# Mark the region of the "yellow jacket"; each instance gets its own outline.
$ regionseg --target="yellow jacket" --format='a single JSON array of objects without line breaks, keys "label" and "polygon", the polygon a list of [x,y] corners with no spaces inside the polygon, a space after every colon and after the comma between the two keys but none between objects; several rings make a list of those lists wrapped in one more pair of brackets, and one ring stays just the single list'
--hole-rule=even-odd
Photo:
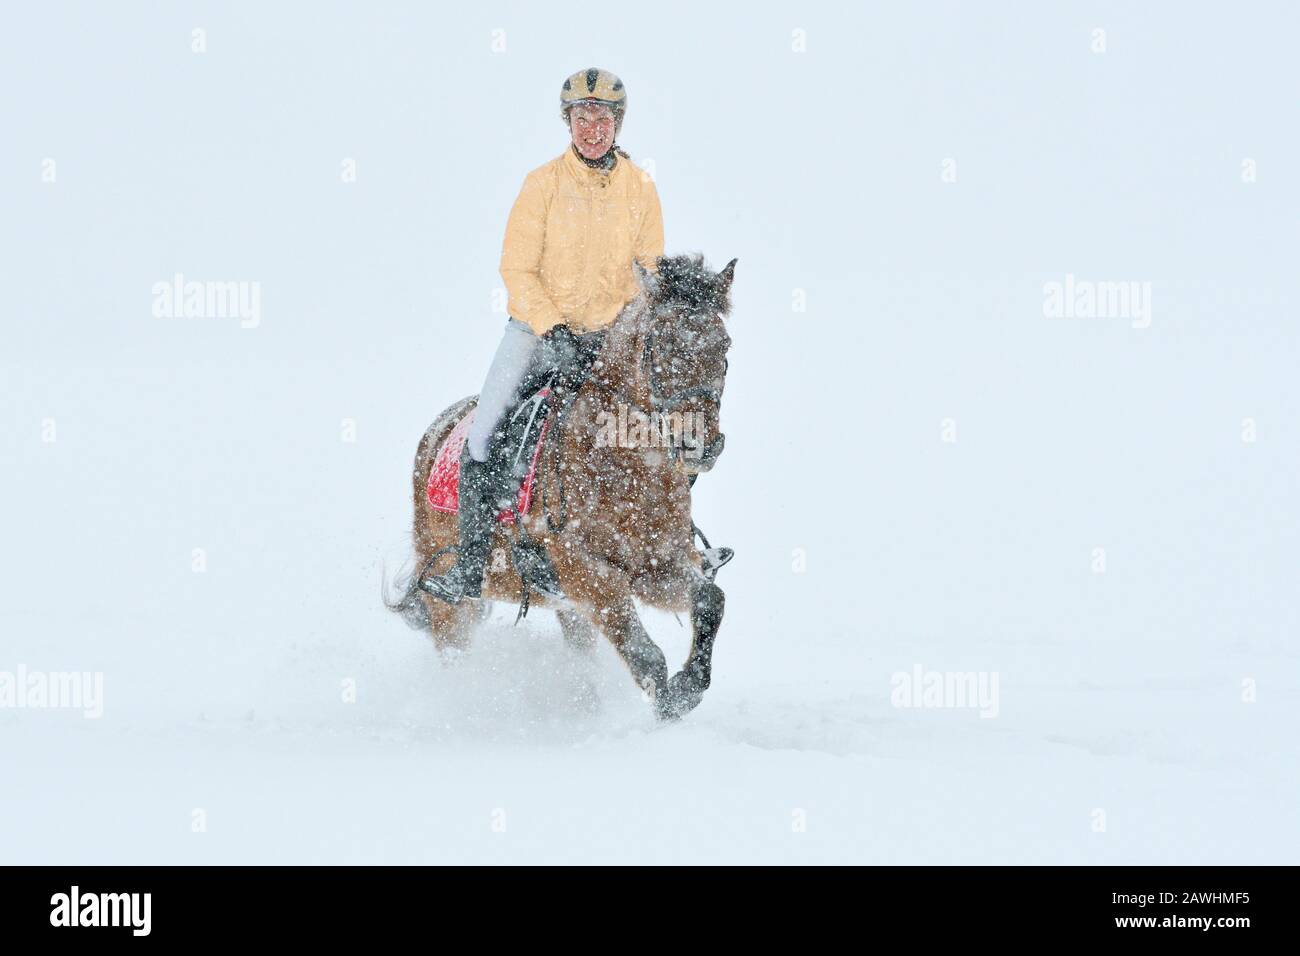
[{"label": "yellow jacket", "polygon": [[639,290],[632,266],[634,258],[652,272],[664,250],[662,214],[655,183],[629,160],[620,155],[611,171],[592,169],[579,160],[570,145],[561,156],[530,172],[509,215],[499,268],[508,292],[508,312],[540,335],[559,323],[566,323],[577,333],[608,327]]}]

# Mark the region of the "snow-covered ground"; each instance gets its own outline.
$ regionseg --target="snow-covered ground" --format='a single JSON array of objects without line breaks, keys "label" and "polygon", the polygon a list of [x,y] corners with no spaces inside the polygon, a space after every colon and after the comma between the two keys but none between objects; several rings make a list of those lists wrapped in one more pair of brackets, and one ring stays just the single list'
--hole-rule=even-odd
[{"label": "snow-covered ground", "polygon": [[[942,4],[859,13],[781,4],[716,10],[615,9],[588,25],[535,6],[448,10],[138,4],[107,9],[43,4],[6,13],[0,56],[6,150],[0,152],[0,671],[102,673],[102,717],[67,709],[0,707],[0,863],[477,862],[1294,863],[1300,861],[1300,708],[1296,248],[1294,12],[1233,16],[1174,7],[978,11]],[[421,431],[443,406],[475,390],[506,317],[491,308],[504,217],[524,174],[565,147],[553,100],[565,74],[594,61],[623,75],[632,99],[622,141],[637,161],[654,160],[671,251],[702,250],[716,267],[738,256],[724,459],[697,484],[696,518],[739,555],[718,579],[729,596],[709,694],[683,723],[658,727],[610,648],[575,656],[545,612],[512,627],[513,608],[499,608],[468,655],[447,663],[380,605],[380,581],[409,555],[409,464]],[[175,275],[260,283],[260,320],[155,318],[151,288]],[[1046,318],[1044,285],[1076,280],[1150,282],[1150,318]],[[899,707],[899,674],[996,676],[992,707]],[[684,655],[688,634],[670,614],[646,617],[672,661]]]}]

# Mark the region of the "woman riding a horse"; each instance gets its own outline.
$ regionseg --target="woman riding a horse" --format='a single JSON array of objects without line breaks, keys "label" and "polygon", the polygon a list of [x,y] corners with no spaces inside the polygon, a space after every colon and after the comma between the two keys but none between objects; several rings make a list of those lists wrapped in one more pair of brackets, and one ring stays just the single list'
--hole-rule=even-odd
[{"label": "woman riding a horse", "polygon": [[536,379],[539,365],[551,363],[565,351],[563,339],[578,338],[577,346],[591,352],[600,336],[639,290],[632,268],[633,260],[652,273],[664,251],[663,219],[656,186],[615,142],[625,116],[627,97],[622,81],[610,72],[591,67],[566,78],[561,91],[561,117],[570,130],[571,144],[561,156],[529,173],[508,218],[500,268],[508,294],[509,320],[485,380],[462,455],[459,491],[459,543],[456,563],[444,574],[424,578],[419,586],[429,594],[454,604],[465,597],[478,597],[505,475],[495,474],[488,446],[498,433],[503,415],[521,399],[520,385]]},{"label": "woman riding a horse", "polygon": [[[486,377],[460,455],[455,541],[443,516],[430,509],[424,493],[437,454],[474,401],[467,399],[441,415],[422,440],[415,466],[416,546],[422,565],[396,608],[414,625],[430,627],[441,647],[470,621],[465,599],[494,596],[483,582],[499,514],[514,503],[520,475],[503,452],[510,411],[547,381],[561,393],[564,411],[548,444],[555,464],[538,475],[546,510],[558,499],[562,517],[519,514],[516,535],[539,529],[554,585],[540,590],[552,598],[567,638],[582,641],[599,629],[613,642],[641,685],[656,694],[660,717],[678,716],[696,705],[708,685],[712,643],[722,615],[722,593],[712,580],[729,549],[694,550],[689,491],[695,475],[711,467],[722,447],[718,412],[730,340],[721,322],[728,311],[734,261],[719,273],[707,271],[700,256],[664,257],[663,219],[655,184],[617,144],[628,100],[621,79],[593,67],[570,76],[561,87],[561,114],[572,139],[564,154],[529,173],[509,215],[500,266],[508,294],[509,320]],[[662,653],[640,626],[632,599],[691,613],[695,640],[687,666],[669,681]],[[639,441],[604,440],[630,417],[640,422]],[[441,574],[431,573],[439,555],[455,551],[455,563]],[[494,557],[488,578],[505,570]],[[514,580],[529,584],[522,568]]]}]

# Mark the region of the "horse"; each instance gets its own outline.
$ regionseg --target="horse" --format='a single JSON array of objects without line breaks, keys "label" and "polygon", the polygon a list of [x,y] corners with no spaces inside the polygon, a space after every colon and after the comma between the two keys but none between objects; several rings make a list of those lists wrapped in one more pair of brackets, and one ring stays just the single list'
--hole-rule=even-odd
[{"label": "horse", "polygon": [[[430,469],[446,437],[474,406],[477,395],[460,400],[437,417],[418,443],[413,470],[415,572],[398,582],[399,598],[385,602],[414,628],[429,630],[438,651],[467,648],[474,626],[485,617],[493,600],[529,604],[529,575],[520,573],[520,551],[509,544],[509,534],[540,544],[554,574],[533,601],[556,611],[565,640],[574,647],[591,650],[599,633],[612,644],[661,720],[676,720],[697,707],[710,684],[713,650],[726,599],[695,547],[689,495],[696,474],[710,469],[721,452],[720,406],[731,339],[725,326],[736,259],[715,274],[698,254],[658,258],[653,273],[634,262],[639,291],[607,329],[584,378],[561,402],[537,459],[536,488],[526,514],[515,513],[514,526],[498,521],[480,598],[448,604],[420,590],[417,582],[453,551],[457,536],[456,514],[432,508],[427,491]],[[663,650],[649,637],[637,613],[636,603],[691,615],[692,643],[685,665],[670,678]]]}]

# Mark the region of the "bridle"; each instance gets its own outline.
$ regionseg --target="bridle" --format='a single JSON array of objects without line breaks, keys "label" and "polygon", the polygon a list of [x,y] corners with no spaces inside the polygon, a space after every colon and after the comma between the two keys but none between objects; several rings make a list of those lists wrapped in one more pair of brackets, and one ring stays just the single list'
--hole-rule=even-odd
[{"label": "bridle", "polygon": [[[655,363],[655,334],[653,327],[646,335],[642,350],[641,361],[649,388],[652,413],[663,415],[692,399],[702,397],[715,402],[720,407],[722,389],[711,385],[692,386],[665,397],[662,393]],[[566,388],[560,402],[550,440],[554,474],[559,485],[558,519],[553,514],[546,483],[542,488],[543,508],[551,532],[560,532],[567,522],[567,509],[565,504],[563,470],[560,466],[561,443],[560,438],[570,410],[577,397],[577,390]],[[722,452],[726,437],[720,431],[716,438],[700,450],[699,457],[692,460],[697,472],[709,470]],[[603,389],[607,394],[648,419],[653,417],[627,394],[622,386],[614,388],[604,385]],[[683,458],[683,449],[674,441],[667,446],[671,461]],[[599,384],[599,373],[594,365],[587,380]],[[522,533],[521,515],[516,522],[516,534]],[[553,373],[547,385],[555,385],[558,375]],[[727,361],[724,355],[723,376],[725,380]],[[602,335],[599,348],[606,343]]]},{"label": "bridle", "polygon": [[[649,385],[652,410],[662,413],[669,411],[694,398],[703,397],[720,405],[722,389],[709,385],[702,385],[690,387],[665,397],[660,389],[654,355],[655,332],[652,328],[646,336],[642,359]],[[724,363],[724,377],[726,367]]]},{"label": "bridle", "polygon": [[[652,327],[646,334],[642,360],[649,387],[651,406],[654,412],[662,415],[695,398],[704,398],[716,404],[720,415],[722,389],[713,385],[701,385],[689,387],[667,396],[660,390],[655,357],[655,331]],[[701,471],[709,470],[722,452],[726,437],[720,431],[713,441],[699,450],[699,456],[695,461]],[[669,445],[670,459],[676,460],[682,457],[683,449],[675,442]],[[724,355],[723,377],[725,381],[727,361]]]}]

